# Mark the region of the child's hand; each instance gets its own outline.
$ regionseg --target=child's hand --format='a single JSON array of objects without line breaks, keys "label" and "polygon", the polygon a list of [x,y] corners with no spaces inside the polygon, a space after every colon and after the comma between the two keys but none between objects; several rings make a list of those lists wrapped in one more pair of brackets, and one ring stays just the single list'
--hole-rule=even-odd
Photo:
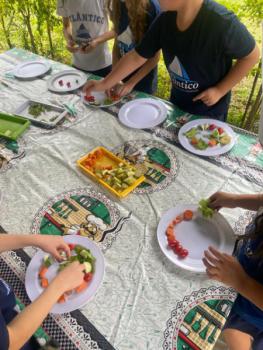
[{"label": "child's hand", "polygon": [[248,277],[246,273],[241,265],[236,258],[227,254],[219,252],[219,251],[212,247],[209,247],[209,250],[205,251],[204,254],[203,262],[206,267],[206,271],[209,278],[216,280],[234,288],[238,291],[244,282],[245,284]]},{"label": "child's hand", "polygon": [[127,95],[133,90],[134,86],[134,84],[129,81],[126,81],[128,82],[122,84],[118,84],[116,89],[115,91],[116,93],[120,98]]},{"label": "child's hand", "polygon": [[56,276],[52,282],[54,284],[58,287],[62,295],[65,292],[69,291],[77,287],[83,283],[84,275],[84,271],[85,267],[84,264],[80,264],[78,261],[74,261],[76,262],[73,262],[64,269]]},{"label": "child's hand", "polygon": [[80,49],[80,53],[87,54],[94,50],[99,44],[96,40],[97,39],[94,39],[92,40],[85,46],[81,48]]},{"label": "child's hand", "polygon": [[231,208],[235,208],[237,206],[236,203],[236,195],[231,193],[221,192],[215,192],[209,199],[209,207],[211,207],[213,209],[219,210],[223,207]]},{"label": "child's hand", "polygon": [[79,47],[75,41],[73,40],[68,40],[67,43],[66,47],[68,51],[72,52],[70,53],[74,53],[78,51],[79,51]]},{"label": "child's hand", "polygon": [[95,91],[104,91],[106,90],[104,84],[103,85],[103,80],[98,81],[94,80],[89,80],[84,86],[82,91],[88,96],[89,96]]},{"label": "child's hand", "polygon": [[62,250],[63,251],[67,254],[68,258],[70,255],[70,250],[68,245],[63,239],[61,236],[43,235],[37,235],[33,238],[35,238],[34,245],[38,247],[44,251],[51,254],[56,260],[61,261],[63,260],[60,254]]},{"label": "child's hand", "polygon": [[206,105],[209,106],[211,106],[215,104],[221,99],[222,95],[221,91],[216,87],[212,87],[205,90],[199,94],[195,97],[193,99],[194,102],[200,100]]}]

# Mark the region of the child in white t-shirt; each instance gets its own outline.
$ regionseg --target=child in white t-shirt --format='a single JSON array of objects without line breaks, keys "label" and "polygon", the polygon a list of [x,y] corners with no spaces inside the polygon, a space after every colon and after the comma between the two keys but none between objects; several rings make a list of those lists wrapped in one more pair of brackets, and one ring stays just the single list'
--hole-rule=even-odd
[{"label": "child in white t-shirt", "polygon": [[111,70],[111,66],[112,60],[111,55],[106,41],[114,37],[114,32],[109,30],[109,26],[106,2],[106,0],[94,0],[90,1],[86,0],[57,0],[57,14],[63,17],[63,30],[64,36],[67,42],[67,48],[73,55],[73,64],[76,68],[101,76],[107,75]]}]

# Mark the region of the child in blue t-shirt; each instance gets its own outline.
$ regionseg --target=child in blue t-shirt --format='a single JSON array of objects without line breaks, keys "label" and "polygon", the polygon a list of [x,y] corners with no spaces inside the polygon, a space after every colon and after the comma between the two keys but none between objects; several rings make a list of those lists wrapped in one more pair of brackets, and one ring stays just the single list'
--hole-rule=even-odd
[{"label": "child in blue t-shirt", "polygon": [[234,253],[235,257],[222,253],[211,247],[205,252],[203,261],[207,269],[207,273],[210,278],[226,284],[236,289],[239,294],[236,300],[229,316],[226,322],[223,333],[230,350],[263,350],[263,194],[251,195],[239,195],[221,192],[218,192],[210,197],[210,207],[218,210],[223,207],[232,208],[239,207],[250,210],[257,211],[257,215],[251,224],[247,226],[245,235],[238,238],[236,248]]},{"label": "child in blue t-shirt", "polygon": [[[0,350],[14,349],[31,350],[37,349],[37,344],[32,336],[48,314],[53,306],[64,292],[68,291],[80,285],[83,281],[83,276],[84,265],[74,262],[58,274],[52,281],[42,294],[33,302],[29,305],[19,314],[15,311],[16,301],[15,296],[10,286],[0,277]],[[62,237],[56,236],[34,235],[20,235],[0,234],[0,253],[10,250],[14,250],[30,246],[35,246],[53,255],[59,262],[61,258],[60,252],[63,251],[70,256],[70,251],[68,246],[64,241]]]},{"label": "child in blue t-shirt", "polygon": [[[113,72],[100,82],[88,82],[86,86],[87,93],[109,89],[152,57],[162,48],[164,60],[171,79],[172,85],[170,100],[181,109],[192,114],[211,117],[217,119],[226,120],[230,99],[231,90],[249,71],[259,59],[259,51],[252,36],[233,13],[212,0],[160,0],[160,4],[163,11],[151,26],[141,42],[134,50],[120,60]],[[237,60],[233,66],[233,59]]]},{"label": "child in blue t-shirt", "polygon": [[[108,7],[111,19],[114,25],[114,30],[116,35],[113,50],[113,68],[119,60],[119,59],[134,49],[137,44],[139,44],[151,24],[160,13],[160,6],[158,0],[143,0],[139,1],[131,0],[109,0]],[[127,94],[134,89],[140,91],[151,94],[155,92],[157,88],[157,66],[159,58],[159,51],[138,70],[123,80],[124,84],[119,86],[115,92],[120,96],[126,95]]]}]

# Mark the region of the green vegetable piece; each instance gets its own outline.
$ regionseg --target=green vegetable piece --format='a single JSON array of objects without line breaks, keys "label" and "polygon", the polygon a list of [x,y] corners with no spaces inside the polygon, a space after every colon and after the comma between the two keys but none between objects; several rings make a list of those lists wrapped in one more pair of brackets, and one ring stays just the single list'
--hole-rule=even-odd
[{"label": "green vegetable piece", "polygon": [[197,129],[195,128],[193,128],[191,129],[185,133],[185,136],[188,138],[193,138],[197,133]]},{"label": "green vegetable piece", "polygon": [[205,218],[211,218],[213,216],[214,212],[214,210],[213,209],[209,207],[209,199],[201,199],[199,202],[199,206],[198,208],[202,214]]},{"label": "green vegetable piece", "polygon": [[51,257],[47,255],[44,257],[44,262],[43,262],[45,267],[49,268],[53,263],[53,261]]},{"label": "green vegetable piece", "polygon": [[4,134],[4,135],[8,137],[9,136],[13,133],[12,132],[11,130],[6,130]]},{"label": "green vegetable piece", "polygon": [[199,150],[203,150],[207,149],[208,145],[204,140],[200,139],[199,138],[198,144],[197,142],[196,146]]},{"label": "green vegetable piece", "polygon": [[88,262],[84,262],[84,266],[85,270],[86,273],[90,273],[92,270],[92,264]]}]

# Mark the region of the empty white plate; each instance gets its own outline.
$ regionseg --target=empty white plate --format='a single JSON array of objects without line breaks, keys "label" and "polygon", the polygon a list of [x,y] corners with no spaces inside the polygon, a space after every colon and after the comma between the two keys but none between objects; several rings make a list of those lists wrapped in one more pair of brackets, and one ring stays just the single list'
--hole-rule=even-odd
[{"label": "empty white plate", "polygon": [[33,60],[35,61],[30,61],[24,62],[16,66],[13,72],[14,76],[18,78],[25,79],[29,79],[36,78],[45,74],[50,70],[51,66],[49,62],[40,60]]},{"label": "empty white plate", "polygon": [[[204,255],[204,251],[208,249],[209,246],[213,246],[220,251],[231,255],[234,247],[234,233],[230,225],[222,215],[216,212],[211,219],[204,218],[197,210],[197,206],[193,205],[178,205],[165,213],[160,220],[157,231],[157,237],[161,249],[168,259],[178,266],[184,269],[195,272],[205,272],[206,269],[202,261]],[[186,210],[192,210],[195,214],[193,219],[189,221],[183,221],[175,226],[174,229],[176,239],[181,243],[183,247],[189,251],[189,255],[185,258],[181,258],[170,249],[168,247],[166,234],[166,230],[170,222],[174,220],[178,215],[182,214]]]},{"label": "empty white plate", "polygon": [[[95,243],[88,239],[88,238],[76,235],[64,236],[63,239],[68,243],[81,245],[91,250],[92,255],[96,258],[95,267],[95,272],[89,286],[82,292],[78,294],[75,293],[69,296],[67,301],[61,304],[57,303],[52,307],[51,313],[60,314],[73,311],[85,305],[89,301],[90,301],[95,294],[102,283],[104,275],[105,266],[104,257],[99,247]],[[43,292],[43,288],[40,285],[38,274],[44,257],[48,254],[40,250],[34,256],[31,260],[26,271],[25,282],[26,291],[31,301],[33,301]],[[58,263],[54,263],[49,269],[46,276],[50,282],[57,274]]]},{"label": "empty white plate", "polygon": [[154,99],[150,98],[140,98],[142,99],[137,99],[129,102],[122,106],[119,112],[118,116],[121,123],[129,127],[141,129],[152,128],[158,125],[163,122],[166,118],[167,114],[167,110],[165,104],[159,100]]},{"label": "empty white plate", "polygon": [[75,70],[68,70],[62,71],[51,76],[51,77],[47,82],[47,86],[50,91],[64,93],[74,91],[78,89],[83,86],[86,82],[87,80],[87,76],[83,72],[73,69]]}]

